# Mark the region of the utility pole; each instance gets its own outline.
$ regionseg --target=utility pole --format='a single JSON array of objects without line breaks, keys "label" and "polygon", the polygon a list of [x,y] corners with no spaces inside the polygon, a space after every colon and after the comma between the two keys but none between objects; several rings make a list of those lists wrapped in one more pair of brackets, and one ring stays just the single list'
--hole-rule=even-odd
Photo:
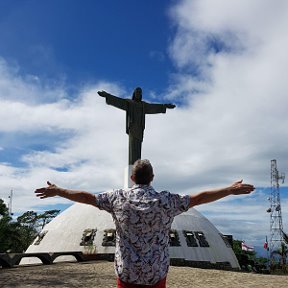
[{"label": "utility pole", "polygon": [[13,216],[12,209],[12,203],[13,193],[13,189],[12,191],[11,189],[10,194],[8,198],[9,198],[9,203],[8,208],[9,216]]},{"label": "utility pole", "polygon": [[270,202],[270,208],[266,211],[270,213],[270,239],[269,243],[270,255],[270,266],[271,264],[271,260],[273,261],[274,256],[273,252],[277,251],[281,248],[281,244],[284,243],[283,234],[282,214],[281,211],[280,193],[279,184],[279,180],[282,180],[283,185],[285,177],[284,173],[279,174],[277,167],[277,163],[275,159],[271,161],[271,194],[269,198]]}]

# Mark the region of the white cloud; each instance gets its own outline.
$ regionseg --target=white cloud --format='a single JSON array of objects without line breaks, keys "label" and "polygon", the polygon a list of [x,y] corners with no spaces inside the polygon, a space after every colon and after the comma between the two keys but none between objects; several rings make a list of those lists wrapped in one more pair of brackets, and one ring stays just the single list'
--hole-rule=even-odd
[{"label": "white cloud", "polygon": [[[179,72],[171,87],[170,98],[185,94],[190,107],[186,107],[187,114],[176,117],[184,122],[186,134],[192,137],[176,137],[182,144],[178,143],[177,147],[186,147],[180,151],[187,151],[189,146],[191,153],[185,158],[188,163],[190,157],[200,159],[200,163],[209,164],[210,175],[218,176],[238,171],[240,175],[245,171],[250,175],[249,180],[259,185],[266,185],[268,181],[266,172],[269,168],[269,160],[275,158],[280,161],[287,162],[286,144],[288,139],[288,134],[285,129],[288,123],[286,109],[288,102],[285,75],[287,75],[287,52],[288,40],[285,29],[287,25],[287,2],[281,1],[276,5],[270,1],[214,1],[181,1],[171,9],[171,16],[178,31],[170,48],[172,59],[179,68]],[[224,49],[217,52],[211,48],[211,35],[217,39],[223,41]],[[192,68],[202,72],[202,77],[189,72]],[[179,134],[183,135],[183,130],[179,129]]]}]

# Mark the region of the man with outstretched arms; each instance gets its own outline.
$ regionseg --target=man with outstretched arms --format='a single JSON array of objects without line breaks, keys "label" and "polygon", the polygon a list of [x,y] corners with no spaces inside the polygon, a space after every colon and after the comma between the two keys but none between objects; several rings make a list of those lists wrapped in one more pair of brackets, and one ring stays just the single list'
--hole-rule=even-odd
[{"label": "man with outstretched arms", "polygon": [[78,202],[92,205],[100,209],[106,210],[112,215],[116,228],[115,270],[117,277],[117,287],[127,288],[146,287],[161,288],[166,287],[166,278],[169,267],[169,233],[174,217],[194,206],[212,202],[230,195],[234,195],[249,194],[255,189],[253,185],[242,183],[242,180],[224,188],[205,191],[191,195],[184,195],[174,194],[167,191],[156,192],[151,185],[154,176],[152,166],[148,160],[137,160],[133,166],[131,180],[135,183],[133,187],[128,189],[119,189],[95,195],[87,192],[61,188],[49,182],[47,187],[40,188],[35,191],[36,195],[42,199],[57,196],[63,197]]}]

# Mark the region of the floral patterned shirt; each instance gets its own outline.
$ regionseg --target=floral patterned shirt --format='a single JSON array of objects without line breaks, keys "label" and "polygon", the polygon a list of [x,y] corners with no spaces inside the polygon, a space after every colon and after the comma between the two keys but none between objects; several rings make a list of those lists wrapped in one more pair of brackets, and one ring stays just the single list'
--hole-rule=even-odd
[{"label": "floral patterned shirt", "polygon": [[131,188],[126,190],[121,189],[103,193],[96,196],[96,204],[98,208],[105,210],[111,214],[114,220],[116,227],[115,271],[118,276],[123,282],[136,284],[153,285],[162,279],[167,276],[169,265],[169,233],[174,217],[179,214],[189,209],[190,197],[187,195],[183,196],[166,191],[156,192],[151,185],[135,185]]}]

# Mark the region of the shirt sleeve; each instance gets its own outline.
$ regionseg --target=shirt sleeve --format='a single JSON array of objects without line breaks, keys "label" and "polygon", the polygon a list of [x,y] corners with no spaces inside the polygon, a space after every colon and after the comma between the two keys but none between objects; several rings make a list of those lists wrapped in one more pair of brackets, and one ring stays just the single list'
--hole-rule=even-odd
[{"label": "shirt sleeve", "polygon": [[188,195],[181,195],[168,192],[167,193],[167,200],[170,210],[170,214],[171,212],[173,216],[176,216],[182,213],[187,211],[189,209],[190,201],[190,196]]},{"label": "shirt sleeve", "polygon": [[113,211],[113,203],[115,199],[116,195],[115,196],[115,191],[110,191],[108,192],[104,192],[96,195],[96,205],[99,209],[104,210],[110,213]]}]

